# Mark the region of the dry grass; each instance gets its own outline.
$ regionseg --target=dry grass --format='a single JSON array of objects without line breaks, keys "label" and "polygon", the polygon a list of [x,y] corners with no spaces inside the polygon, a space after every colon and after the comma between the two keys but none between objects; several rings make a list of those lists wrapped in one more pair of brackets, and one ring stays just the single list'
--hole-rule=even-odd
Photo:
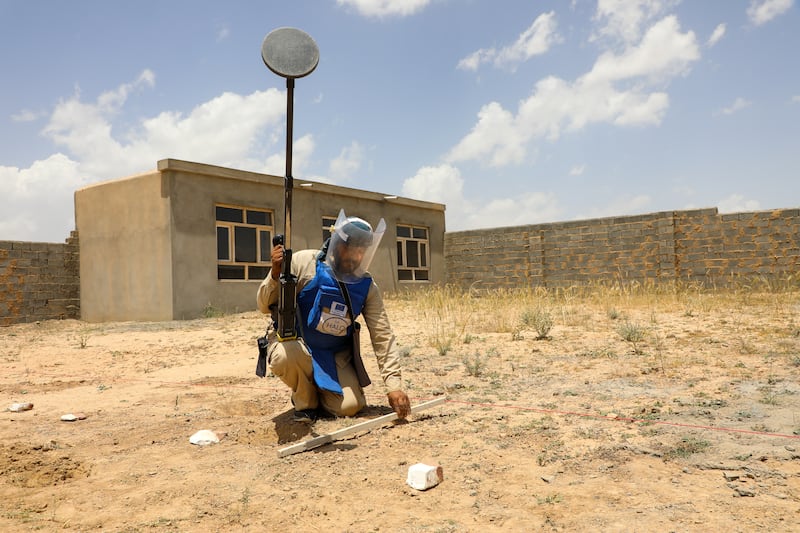
[{"label": "dry grass", "polygon": [[[521,340],[527,330],[537,340],[547,339],[552,328],[556,325],[594,330],[599,327],[605,327],[631,345],[634,354],[642,354],[642,345],[647,344],[660,354],[665,332],[659,323],[661,316],[679,314],[689,319],[722,311],[730,311],[729,325],[741,354],[752,354],[758,351],[757,345],[747,333],[752,331],[753,326],[742,321],[745,308],[764,307],[786,324],[775,331],[774,320],[768,331],[759,331],[755,338],[776,337],[788,339],[777,343],[775,349],[782,353],[793,350],[794,344],[790,339],[800,337],[800,319],[797,306],[800,280],[791,275],[779,280],[763,278],[730,280],[726,288],[708,287],[698,283],[591,283],[584,285],[550,289],[539,288],[512,290],[503,289],[486,291],[466,290],[448,285],[439,285],[412,293],[401,293],[387,296],[388,300],[404,301],[416,307],[421,315],[426,344],[436,349],[438,355],[445,355],[460,344],[468,344],[481,333],[511,333],[511,340]],[[598,323],[595,317],[598,308],[602,312],[613,325]],[[634,314],[647,317],[646,323],[629,319]]]},{"label": "dry grass", "polygon": [[[324,419],[311,426],[292,423],[288,390],[276,377],[255,378],[255,338],[263,332],[265,317],[255,312],[178,322],[87,325],[77,321],[52,321],[14,326],[0,331],[0,389],[7,402],[29,401],[34,410],[0,416],[0,511],[0,530],[207,531],[481,531],[785,531],[800,518],[800,289],[794,279],[768,283],[755,280],[725,289],[695,285],[599,284],[548,290],[466,292],[449,286],[386,296],[387,310],[400,345],[404,385],[414,403],[446,395],[446,403],[403,422],[287,458],[277,458],[277,449],[387,412],[386,397],[367,341],[361,348],[374,383],[367,389],[369,405],[357,419]],[[429,457],[444,466],[445,481],[422,495],[404,485],[409,465]],[[187,442],[193,431],[207,428],[226,436],[218,445],[200,450]],[[62,423],[58,416],[69,411],[87,414],[82,422]]]}]

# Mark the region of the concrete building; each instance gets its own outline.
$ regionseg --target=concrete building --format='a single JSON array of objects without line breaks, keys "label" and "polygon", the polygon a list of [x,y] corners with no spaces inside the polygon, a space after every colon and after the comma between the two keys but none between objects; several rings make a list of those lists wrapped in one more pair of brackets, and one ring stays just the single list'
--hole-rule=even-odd
[{"label": "concrete building", "polygon": [[[88,186],[75,192],[75,215],[80,247],[80,318],[90,322],[137,320],[153,321],[197,318],[211,309],[227,312],[239,312],[255,308],[256,289],[270,268],[271,237],[284,229],[284,178],[167,158],[158,162],[155,171]],[[348,216],[360,216],[375,226],[382,216],[388,227],[369,270],[384,293],[445,281],[444,261],[445,205],[314,182],[294,178],[291,233],[293,250],[319,247],[342,207]]]}]

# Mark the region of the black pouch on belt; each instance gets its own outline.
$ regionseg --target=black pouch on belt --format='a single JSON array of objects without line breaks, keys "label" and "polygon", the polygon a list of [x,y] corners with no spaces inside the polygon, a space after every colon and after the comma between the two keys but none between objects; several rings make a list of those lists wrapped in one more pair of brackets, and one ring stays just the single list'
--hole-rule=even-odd
[{"label": "black pouch on belt", "polygon": [[267,350],[268,342],[266,332],[265,335],[257,339],[258,353],[258,357],[256,369],[255,374],[262,378],[266,376],[267,364]]},{"label": "black pouch on belt", "polygon": [[353,333],[352,337],[353,349],[352,348],[353,356],[353,364],[355,368],[359,383],[362,388],[371,384],[371,381],[369,377],[360,354],[360,323],[353,321]]}]

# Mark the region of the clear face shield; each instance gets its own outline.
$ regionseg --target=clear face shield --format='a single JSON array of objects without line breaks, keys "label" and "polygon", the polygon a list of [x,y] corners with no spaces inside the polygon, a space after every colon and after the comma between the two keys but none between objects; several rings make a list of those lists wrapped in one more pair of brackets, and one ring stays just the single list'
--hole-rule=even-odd
[{"label": "clear face shield", "polygon": [[382,217],[374,231],[368,222],[356,217],[346,217],[343,209],[341,209],[333,229],[325,261],[340,281],[347,283],[356,283],[362,279],[367,271],[378,247],[386,228],[385,222]]}]

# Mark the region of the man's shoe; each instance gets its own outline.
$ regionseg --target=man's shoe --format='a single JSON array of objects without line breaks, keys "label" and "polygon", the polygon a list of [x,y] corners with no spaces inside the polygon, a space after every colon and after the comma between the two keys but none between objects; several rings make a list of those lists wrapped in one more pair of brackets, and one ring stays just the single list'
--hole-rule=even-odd
[{"label": "man's shoe", "polygon": [[307,409],[303,410],[295,410],[293,417],[293,421],[300,423],[310,424],[314,423],[317,417],[316,411],[313,409]]}]

